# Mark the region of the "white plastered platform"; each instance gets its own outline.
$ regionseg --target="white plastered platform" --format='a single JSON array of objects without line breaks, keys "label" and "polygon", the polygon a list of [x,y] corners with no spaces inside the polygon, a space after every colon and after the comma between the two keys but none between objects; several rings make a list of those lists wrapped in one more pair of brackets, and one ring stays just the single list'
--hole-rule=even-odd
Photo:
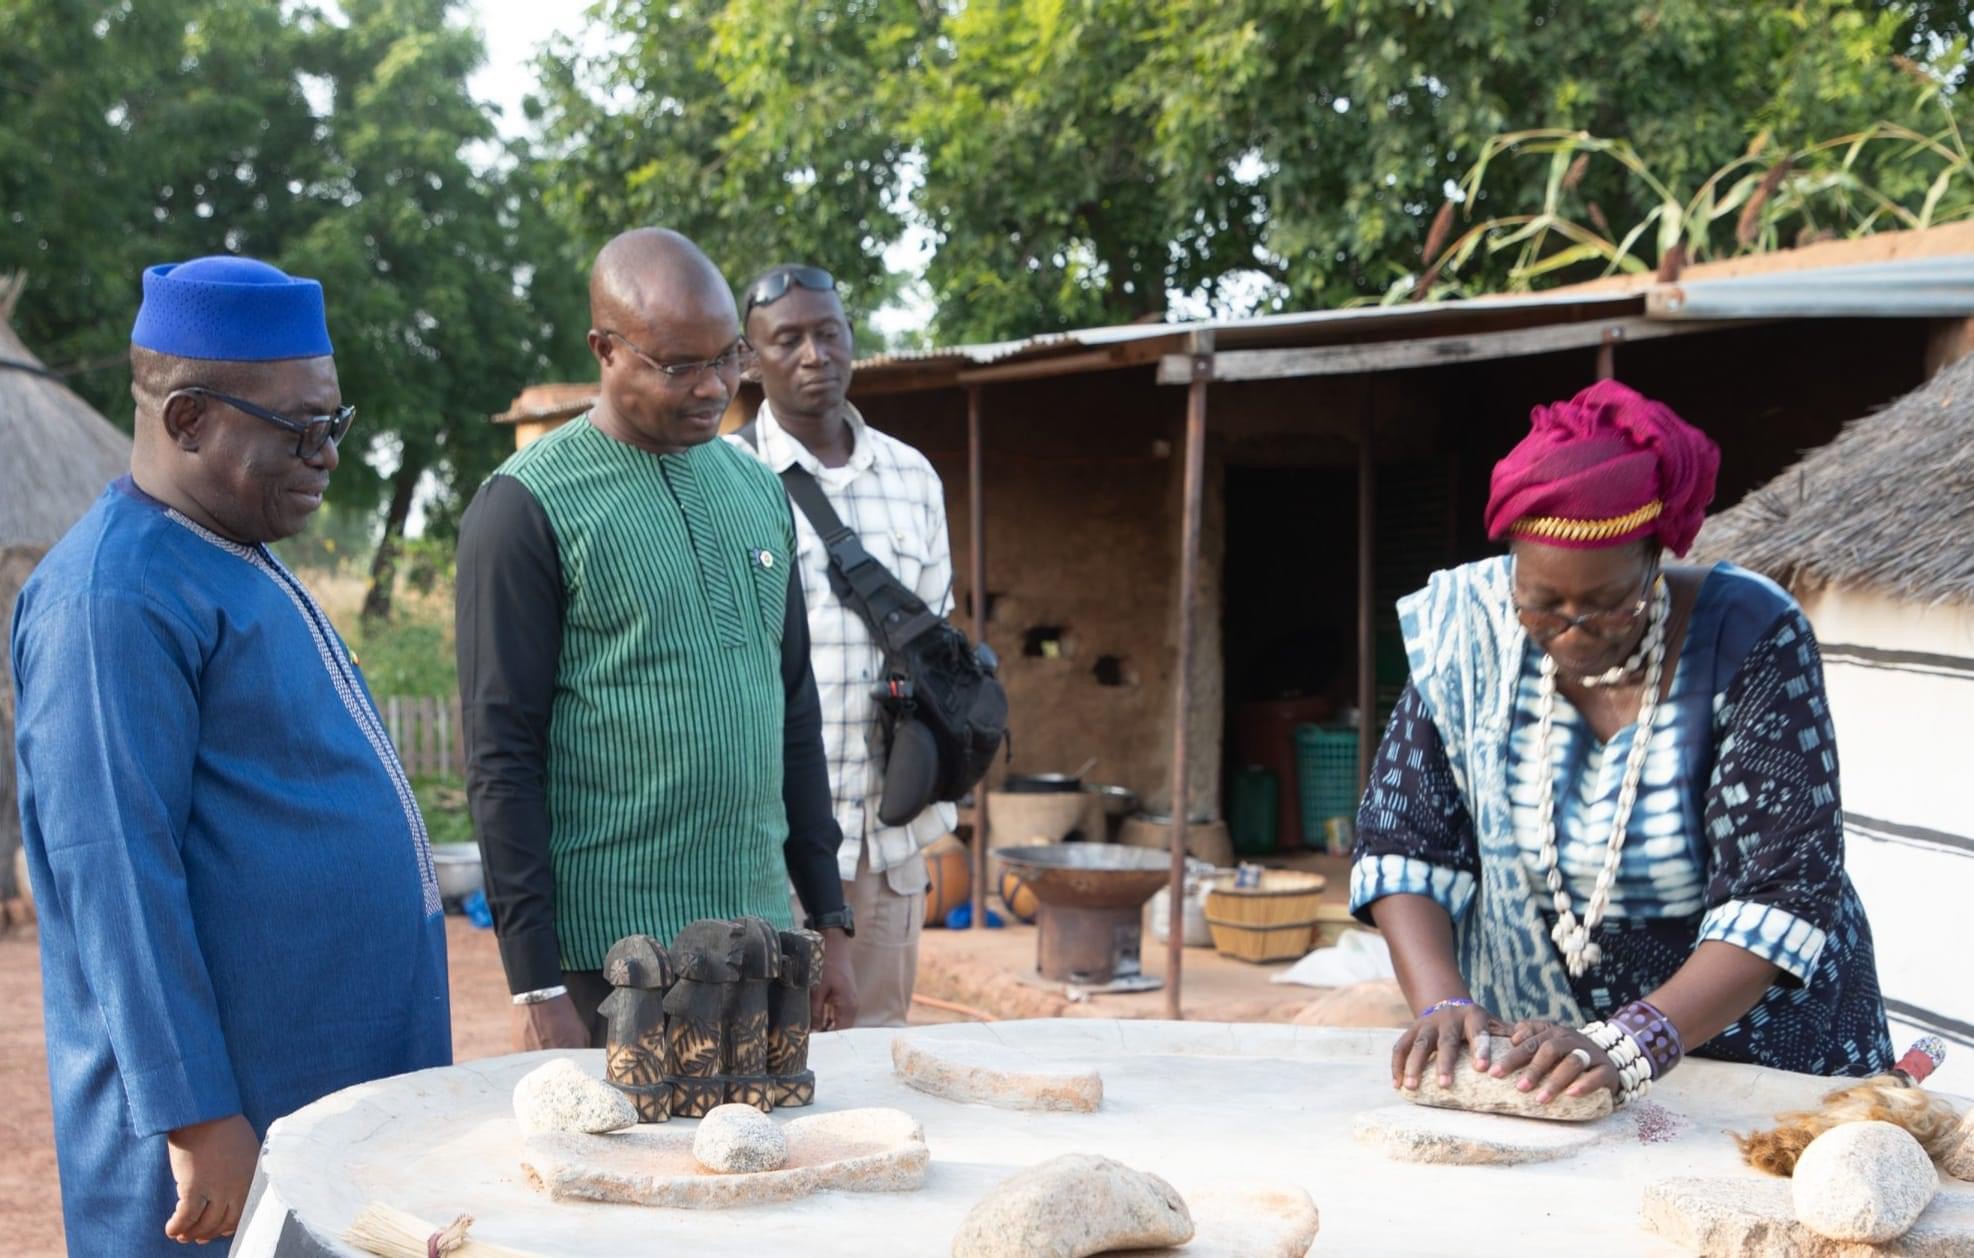
[{"label": "white plastered platform", "polygon": [[[1558,1161],[1516,1166],[1423,1165],[1390,1161],[1352,1136],[1355,1115],[1394,1103],[1387,1064],[1395,1032],[1246,1024],[1061,1019],[819,1034],[811,1044],[818,1103],[777,1118],[878,1105],[905,1110],[920,1119],[933,1160],[922,1190],[899,1194],[825,1193],[794,1202],[719,1211],[555,1203],[526,1184],[510,1098],[513,1083],[553,1053],[487,1059],[363,1085],[326,1098],[275,1124],[263,1153],[261,1195],[232,1251],[240,1258],[356,1253],[337,1239],[367,1201],[380,1201],[438,1224],[471,1213],[474,1239],[548,1255],[942,1255],[969,1207],[1014,1170],[1067,1152],[1097,1152],[1166,1177],[1183,1195],[1217,1186],[1287,1183],[1304,1187],[1322,1213],[1315,1254],[1440,1256],[1507,1244],[1517,1253],[1679,1254],[1640,1224],[1640,1199],[1651,1181],[1680,1176],[1750,1176],[1727,1133],[1768,1125],[1778,1111],[1815,1105],[1832,1080],[1690,1059],[1650,1099],[1685,1122],[1676,1135],[1647,1144],[1633,1111],[1611,1115],[1612,1137]],[[941,1099],[912,1089],[893,1074],[890,1041],[897,1034],[996,1041],[1066,1065],[1096,1067],[1104,1077],[1104,1103],[1099,1113],[1019,1113]],[[600,1075],[601,1052],[569,1054]]]}]

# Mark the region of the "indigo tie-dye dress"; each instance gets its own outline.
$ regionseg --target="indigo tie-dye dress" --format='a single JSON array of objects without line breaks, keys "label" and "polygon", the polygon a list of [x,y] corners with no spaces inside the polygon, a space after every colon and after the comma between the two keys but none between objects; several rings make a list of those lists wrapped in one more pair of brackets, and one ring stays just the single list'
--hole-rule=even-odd
[{"label": "indigo tie-dye dress", "polygon": [[[1649,735],[1630,725],[1601,743],[1565,697],[1557,694],[1550,753],[1559,862],[1572,903],[1581,916],[1601,870],[1633,740],[1650,736],[1650,748],[1607,911],[1595,934],[1603,959],[1580,977],[1562,979],[1584,1017],[1601,1017],[1663,985],[1707,939],[1734,944],[1778,966],[1778,979],[1752,1010],[1694,1054],[1821,1075],[1869,1075],[1890,1068],[1892,1058],[1868,923],[1846,874],[1837,757],[1815,639],[1800,610],[1783,590],[1759,576],[1723,564],[1707,574],[1690,617],[1667,701],[1659,705]],[[1359,815],[1350,904],[1363,921],[1375,900],[1397,892],[1429,895],[1467,931],[1489,929],[1476,901],[1506,886],[1534,902],[1517,908],[1546,935],[1556,916],[1542,883],[1537,739],[1540,648],[1525,639],[1503,656],[1501,681],[1510,688],[1506,755],[1486,760],[1505,781],[1506,806],[1497,848],[1527,877],[1487,880],[1468,796],[1481,787],[1448,750],[1429,686],[1407,685],[1388,728]],[[1499,1017],[1553,1016],[1555,1009],[1516,1009],[1512,983],[1495,988]],[[1547,973],[1561,973],[1561,955],[1548,943]]]}]

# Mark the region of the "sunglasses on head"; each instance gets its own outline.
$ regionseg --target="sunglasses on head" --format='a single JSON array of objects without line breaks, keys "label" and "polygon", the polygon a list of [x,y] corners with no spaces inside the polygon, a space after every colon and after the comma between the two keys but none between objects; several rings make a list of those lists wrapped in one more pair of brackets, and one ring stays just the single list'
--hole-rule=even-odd
[{"label": "sunglasses on head", "polygon": [[749,288],[743,313],[743,323],[754,308],[767,306],[782,298],[795,286],[819,292],[835,291],[837,286],[832,274],[818,267],[808,266],[793,266],[778,269],[757,281]]}]

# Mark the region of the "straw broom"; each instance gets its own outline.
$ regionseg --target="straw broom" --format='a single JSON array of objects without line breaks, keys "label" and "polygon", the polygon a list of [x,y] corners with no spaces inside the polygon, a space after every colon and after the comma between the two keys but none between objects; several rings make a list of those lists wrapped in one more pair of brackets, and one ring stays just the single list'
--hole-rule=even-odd
[{"label": "straw broom", "polygon": [[438,1228],[408,1213],[377,1202],[370,1202],[343,1236],[345,1242],[381,1258],[538,1258],[528,1252],[471,1240],[466,1236],[473,1222],[472,1216],[461,1214],[443,1228]]}]

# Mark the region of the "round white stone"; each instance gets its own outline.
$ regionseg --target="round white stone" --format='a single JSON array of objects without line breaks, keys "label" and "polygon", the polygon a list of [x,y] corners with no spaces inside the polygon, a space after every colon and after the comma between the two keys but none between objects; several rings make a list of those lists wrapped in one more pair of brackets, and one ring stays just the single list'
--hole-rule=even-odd
[{"label": "round white stone", "polygon": [[522,1130],[527,1133],[568,1132],[599,1134],[634,1126],[639,1122],[635,1108],[625,1095],[605,1081],[591,1075],[570,1058],[556,1058],[519,1079],[512,1093],[513,1111]]},{"label": "round white stone", "polygon": [[787,1162],[788,1150],[784,1134],[769,1116],[751,1106],[743,1104],[726,1104],[714,1108],[701,1120],[693,1141],[693,1155],[708,1170],[720,1173],[762,1172],[780,1169]]},{"label": "round white stone", "polygon": [[1792,1181],[1792,1198],[1798,1221],[1813,1231],[1832,1240],[1881,1244],[1903,1235],[1917,1220],[1940,1188],[1937,1170],[1918,1141],[1907,1130],[1887,1122],[1869,1121],[1842,1124],[1813,1139],[1798,1159]]}]

